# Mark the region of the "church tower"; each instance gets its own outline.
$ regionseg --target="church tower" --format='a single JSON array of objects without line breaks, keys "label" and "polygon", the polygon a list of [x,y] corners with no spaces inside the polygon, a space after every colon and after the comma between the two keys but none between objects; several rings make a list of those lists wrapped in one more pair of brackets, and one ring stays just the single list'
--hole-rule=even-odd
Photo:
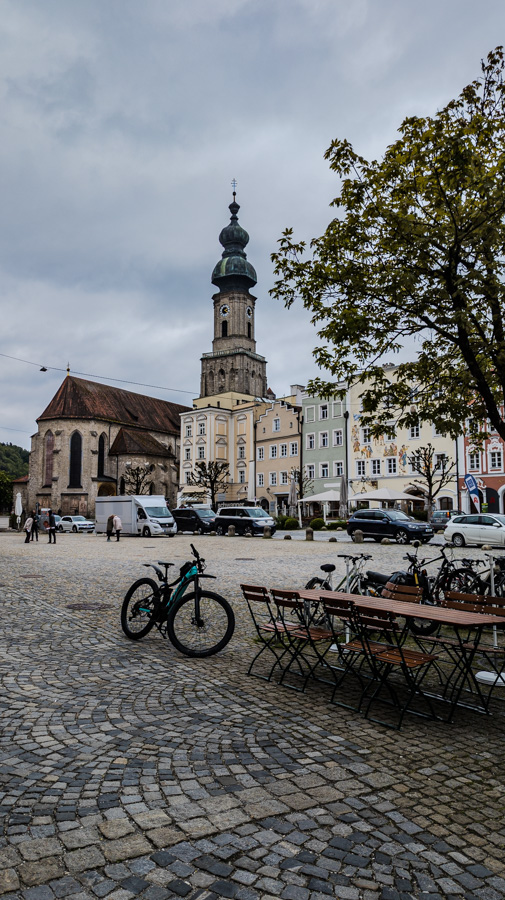
[{"label": "church tower", "polygon": [[246,257],[245,248],[249,240],[249,234],[239,225],[237,214],[240,208],[233,191],[233,201],[229,206],[231,217],[230,223],[220,232],[219,240],[224,249],[220,260],[213,270],[211,281],[219,290],[213,295],[214,327],[213,352],[203,354],[201,361],[201,398],[227,392],[237,392],[253,398],[265,397],[267,392],[266,371],[266,359],[256,353],[256,343],[254,334],[256,297],[249,292],[257,281],[256,272]]}]

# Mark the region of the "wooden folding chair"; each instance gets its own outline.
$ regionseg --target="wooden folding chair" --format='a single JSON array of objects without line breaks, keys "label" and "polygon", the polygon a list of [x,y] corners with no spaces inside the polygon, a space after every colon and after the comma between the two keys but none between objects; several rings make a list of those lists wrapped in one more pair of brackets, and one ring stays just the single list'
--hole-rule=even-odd
[{"label": "wooden folding chair", "polygon": [[[317,604],[303,601],[297,591],[272,588],[271,594],[278,611],[278,617],[282,623],[287,640],[290,646],[290,660],[283,670],[279,683],[303,693],[311,676],[317,680],[328,681],[324,677],[315,674],[319,666],[325,666],[324,674],[328,674],[328,667],[325,662],[325,658],[333,639],[332,629],[326,622],[315,624],[315,620],[318,616]],[[295,664],[295,674],[303,679],[301,684],[285,682],[285,678]]]},{"label": "wooden folding chair", "polygon": [[[282,671],[282,663],[286,655],[290,656],[290,646],[286,639],[286,635],[284,625],[278,617],[277,610],[267,589],[262,586],[240,584],[242,592],[247,604],[261,647],[250,664],[247,674],[267,681],[271,680],[273,674],[277,667]],[[274,661],[268,674],[254,673],[253,669],[256,663],[265,652],[273,655]]]},{"label": "wooden folding chair", "polygon": [[[404,716],[407,711],[425,717],[436,718],[430,697],[423,692],[421,685],[430,668],[436,660],[436,656],[408,648],[404,644],[402,631],[399,627],[393,614],[373,607],[365,607],[360,603],[359,609],[356,605],[353,611],[353,622],[358,638],[361,642],[372,674],[372,681],[365,687],[360,702],[360,709],[365,703],[364,716],[389,727],[401,728]],[[369,712],[375,702],[386,703],[396,709],[398,716],[396,724],[372,717]],[[412,708],[413,699],[422,698],[428,712]],[[377,649],[377,643],[388,645],[381,649]],[[392,674],[398,674],[401,678],[393,680]],[[385,691],[389,699],[384,698]]]}]

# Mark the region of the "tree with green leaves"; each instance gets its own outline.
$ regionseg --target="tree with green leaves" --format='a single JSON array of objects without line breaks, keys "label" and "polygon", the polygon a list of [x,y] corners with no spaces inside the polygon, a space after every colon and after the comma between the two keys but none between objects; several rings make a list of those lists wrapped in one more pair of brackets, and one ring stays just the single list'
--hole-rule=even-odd
[{"label": "tree with green leaves", "polygon": [[426,507],[430,512],[434,504],[434,500],[443,488],[455,480],[455,473],[456,463],[444,454],[438,453],[431,443],[417,448],[409,458],[412,471],[416,476],[412,482],[421,486],[426,494]]},{"label": "tree with green leaves", "polygon": [[140,466],[124,468],[123,479],[125,487],[125,493],[128,495],[140,495],[149,494],[150,488],[152,483],[151,474],[151,465],[138,465]]},{"label": "tree with green leaves", "polygon": [[4,471],[0,471],[0,511],[10,513],[13,505],[13,489],[12,478]]},{"label": "tree with green leaves", "polygon": [[226,493],[229,487],[230,472],[228,463],[219,461],[211,461],[207,463],[204,461],[198,461],[195,466],[196,471],[190,474],[187,484],[194,487],[205,488],[211,500],[212,510],[217,511],[217,493]]},{"label": "tree with green leaves", "polygon": [[[339,196],[332,202],[337,212],[323,235],[311,241],[309,256],[305,242],[295,242],[292,229],[286,229],[272,258],[278,278],[271,293],[290,307],[298,297],[310,312],[322,343],[313,351],[318,365],[329,373],[330,379],[316,378],[307,387],[311,393],[329,396],[336,392],[338,380],[363,383],[363,423],[380,430],[394,417],[398,425],[413,425],[420,418],[434,423],[438,431],[456,436],[470,410],[474,421],[487,420],[505,440],[505,310],[505,96],[503,47],[497,47],[482,63],[482,74],[433,117],[408,117],[399,128],[400,138],[387,148],[382,159],[370,162],[358,155],[347,140],[335,140],[325,154],[331,168],[341,180]],[[409,362],[400,362],[392,379],[380,363],[414,339],[417,350]],[[412,406],[412,387],[417,392]]]}]

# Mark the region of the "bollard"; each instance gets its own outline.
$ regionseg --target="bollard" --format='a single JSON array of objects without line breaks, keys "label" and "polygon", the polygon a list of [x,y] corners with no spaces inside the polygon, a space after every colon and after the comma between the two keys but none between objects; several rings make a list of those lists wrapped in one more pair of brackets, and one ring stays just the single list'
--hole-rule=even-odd
[{"label": "bollard", "polygon": [[337,538],[334,536],[333,536],[329,538],[329,542],[337,542]]},{"label": "bollard", "polygon": [[353,541],[356,543],[363,543],[364,539],[364,535],[362,531],[359,529],[355,531],[354,530],[352,537]]},{"label": "bollard", "polygon": [[271,539],[272,535],[271,533],[271,529],[269,526],[265,526],[264,529],[263,534],[263,538],[267,539]]},{"label": "bollard", "polygon": [[313,541],[313,530],[310,526],[306,528],[306,541]]},{"label": "bollard", "polygon": [[209,535],[212,536],[216,536],[216,531],[213,531],[209,532]]},{"label": "bollard", "polygon": [[387,545],[391,544],[391,540],[389,538],[385,537],[379,542],[383,545]]},{"label": "bollard", "polygon": [[288,535],[284,535],[284,540],[292,540],[292,538],[290,534],[286,534]]},{"label": "bollard", "polygon": [[235,536],[235,526],[233,525],[229,525],[227,535],[230,537]]}]

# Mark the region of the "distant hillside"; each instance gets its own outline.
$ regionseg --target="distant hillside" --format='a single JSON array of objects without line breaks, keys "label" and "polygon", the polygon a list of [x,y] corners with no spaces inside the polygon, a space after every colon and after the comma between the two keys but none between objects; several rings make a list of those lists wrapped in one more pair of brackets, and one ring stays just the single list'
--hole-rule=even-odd
[{"label": "distant hillside", "polygon": [[29,452],[21,447],[8,443],[9,444],[0,443],[0,471],[4,471],[11,479],[17,478],[28,474],[29,464]]}]

